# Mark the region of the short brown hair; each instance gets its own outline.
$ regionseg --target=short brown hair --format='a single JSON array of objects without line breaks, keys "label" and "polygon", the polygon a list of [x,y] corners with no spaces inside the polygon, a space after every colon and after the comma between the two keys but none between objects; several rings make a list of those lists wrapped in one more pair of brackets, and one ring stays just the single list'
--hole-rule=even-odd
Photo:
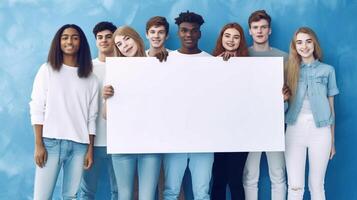
[{"label": "short brown hair", "polygon": [[151,18],[147,21],[146,26],[146,33],[148,33],[148,30],[153,26],[163,26],[165,27],[166,35],[168,35],[169,31],[169,24],[166,19],[165,17],[159,16],[155,16]]},{"label": "short brown hair", "polygon": [[271,17],[267,14],[265,10],[258,10],[254,12],[250,15],[248,20],[249,28],[251,28],[251,23],[254,22],[260,21],[261,19],[265,19],[268,23],[269,27],[270,27],[271,21]]}]

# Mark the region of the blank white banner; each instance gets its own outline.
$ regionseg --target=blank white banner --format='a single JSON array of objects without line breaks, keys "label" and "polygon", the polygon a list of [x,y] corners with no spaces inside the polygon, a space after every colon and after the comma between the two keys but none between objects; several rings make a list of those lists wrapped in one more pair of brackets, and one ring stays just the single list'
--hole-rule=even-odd
[{"label": "blank white banner", "polygon": [[106,73],[106,82],[114,87],[115,95],[108,100],[107,127],[108,153],[153,153],[176,152],[227,152],[250,151],[284,151],[284,110],[282,93],[283,79],[283,59],[278,57],[256,57],[232,58],[228,61],[223,61],[222,58],[206,57],[179,58],[169,57],[167,62],[161,63],[155,58],[107,58]]}]

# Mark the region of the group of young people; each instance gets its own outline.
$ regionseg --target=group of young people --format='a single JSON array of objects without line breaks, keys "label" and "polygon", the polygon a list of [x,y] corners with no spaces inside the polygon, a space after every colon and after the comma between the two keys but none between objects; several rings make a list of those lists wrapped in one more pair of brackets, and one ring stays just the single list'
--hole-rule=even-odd
[{"label": "group of young people", "polygon": [[[62,195],[64,199],[94,199],[99,178],[105,170],[110,178],[111,199],[133,200],[135,173],[138,178],[138,196],[140,200],[155,200],[161,167],[163,163],[164,190],[163,195],[164,200],[178,199],[180,193],[182,182],[192,184],[192,199],[201,200],[215,199],[222,200],[226,199],[226,187],[229,185],[232,199],[257,200],[260,163],[262,152],[137,154],[106,154],[106,100],[116,94],[115,89],[109,85],[103,85],[106,57],[139,57],[154,56],[162,61],[168,57],[207,57],[212,56],[221,57],[228,62],[230,57],[252,56],[271,57],[284,57],[285,65],[285,84],[282,90],[282,98],[286,103],[286,152],[266,152],[271,183],[271,199],[276,200],[288,199],[303,199],[305,180],[305,162],[308,151],[309,167],[309,189],[313,200],[325,200],[324,179],[328,162],[335,154],[334,139],[334,96],[339,93],[333,66],[322,63],[322,52],[316,34],[309,27],[301,27],[293,35],[290,45],[289,54],[270,46],[269,39],[271,32],[271,18],[263,9],[251,13],[248,21],[249,32],[253,40],[253,45],[248,47],[242,27],[237,23],[226,24],[220,32],[212,55],[199,49],[200,29],[205,20],[200,15],[189,11],[181,13],[174,21],[178,26],[178,34],[181,44],[180,48],[174,51],[165,48],[165,42],[168,38],[169,25],[164,17],[157,16],[150,19],[146,25],[146,36],[151,46],[146,52],[143,40],[135,30],[128,26],[117,27],[109,22],[100,22],[93,29],[99,56],[92,61],[87,39],[81,28],[72,24],[63,25],[54,36],[50,49],[47,62],[40,67],[34,81],[30,105],[31,120],[35,135],[35,150],[34,157],[36,165],[34,196],[36,200],[51,199],[59,172],[63,169]],[[190,172],[190,178],[182,181],[187,167]],[[286,185],[286,173],[288,178],[288,189]]]}]

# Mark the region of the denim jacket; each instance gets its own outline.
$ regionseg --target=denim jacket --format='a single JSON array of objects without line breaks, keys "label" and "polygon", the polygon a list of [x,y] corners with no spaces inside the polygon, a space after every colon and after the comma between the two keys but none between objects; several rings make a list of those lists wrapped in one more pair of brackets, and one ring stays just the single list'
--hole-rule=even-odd
[{"label": "denim jacket", "polygon": [[300,72],[295,98],[290,104],[285,118],[285,122],[290,125],[295,123],[300,112],[305,96],[306,94],[311,106],[311,108],[315,123],[316,127],[322,127],[334,124],[334,117],[331,112],[328,97],[337,95],[339,91],[336,84],[335,70],[332,66],[322,63],[316,59],[313,63],[309,64],[300,64]]}]

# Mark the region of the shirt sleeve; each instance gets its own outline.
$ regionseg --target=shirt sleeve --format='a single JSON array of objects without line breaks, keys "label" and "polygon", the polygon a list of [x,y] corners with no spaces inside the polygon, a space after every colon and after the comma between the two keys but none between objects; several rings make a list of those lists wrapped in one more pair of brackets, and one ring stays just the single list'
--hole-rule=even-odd
[{"label": "shirt sleeve", "polygon": [[43,64],[40,68],[38,72],[35,77],[31,96],[31,100],[29,104],[30,108],[31,122],[32,125],[39,124],[39,125],[43,125],[45,116],[46,103],[48,87],[49,77],[49,71],[48,67],[50,67],[46,64]]},{"label": "shirt sleeve", "polygon": [[333,67],[329,74],[328,79],[328,96],[334,96],[338,94],[339,92],[338,88],[337,87],[336,80],[335,71]]},{"label": "shirt sleeve", "polygon": [[286,113],[289,107],[288,101],[285,101],[284,104],[284,113]]},{"label": "shirt sleeve", "polygon": [[97,79],[95,76],[95,80],[93,86],[92,95],[89,107],[88,126],[89,134],[91,135],[95,135],[96,131],[96,121],[98,114],[98,107],[99,99],[98,90],[99,84]]}]

